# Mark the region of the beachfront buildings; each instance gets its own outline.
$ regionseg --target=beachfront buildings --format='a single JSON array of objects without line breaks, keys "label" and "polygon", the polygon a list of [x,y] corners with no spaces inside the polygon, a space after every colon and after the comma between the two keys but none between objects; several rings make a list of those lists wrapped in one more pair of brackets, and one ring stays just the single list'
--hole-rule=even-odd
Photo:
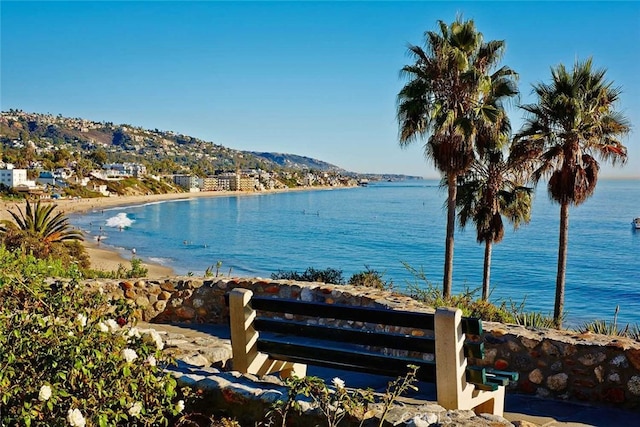
[{"label": "beachfront buildings", "polygon": [[231,191],[231,183],[232,179],[228,176],[223,176],[217,175],[203,178],[199,178],[199,184],[201,191]]},{"label": "beachfront buildings", "polygon": [[147,174],[147,170],[145,166],[139,163],[130,163],[127,162],[123,163],[119,163],[103,164],[102,169],[106,172],[107,176],[112,177],[139,177],[143,176]]},{"label": "beachfront buildings", "polygon": [[1,184],[9,188],[14,188],[22,185],[25,186],[30,186],[34,182],[27,179],[27,169],[14,169],[12,165],[8,164],[2,169],[0,169],[0,184]]},{"label": "beachfront buildings", "polygon": [[186,189],[191,192],[196,192],[200,191],[199,181],[198,177],[189,175],[174,175],[173,178],[174,183]]},{"label": "beachfront buildings", "polygon": [[197,191],[255,191],[260,188],[258,179],[256,177],[230,172],[218,175],[201,178],[189,175],[174,175],[173,178],[174,183],[192,192]]},{"label": "beachfront buildings", "polygon": [[243,175],[243,174],[236,173],[228,175],[230,179],[229,186],[230,191],[255,191],[257,187],[258,183],[256,178],[252,176]]},{"label": "beachfront buildings", "polygon": [[66,180],[72,176],[73,176],[70,170],[59,169],[54,171],[41,171],[37,179],[37,183],[43,185],[55,186],[66,187],[67,185]]}]

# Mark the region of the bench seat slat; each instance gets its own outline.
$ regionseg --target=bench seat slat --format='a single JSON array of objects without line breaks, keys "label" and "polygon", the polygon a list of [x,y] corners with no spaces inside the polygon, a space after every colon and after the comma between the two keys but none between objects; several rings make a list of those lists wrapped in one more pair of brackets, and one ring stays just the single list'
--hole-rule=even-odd
[{"label": "bench seat slat", "polygon": [[435,363],[413,358],[390,356],[351,349],[342,350],[311,345],[294,343],[275,339],[267,339],[259,338],[257,346],[258,350],[267,353],[274,359],[297,363],[303,363],[370,373],[393,376],[406,374],[408,370],[407,365],[411,364],[419,366],[417,374],[418,379],[430,382],[435,381]]},{"label": "bench seat slat", "polygon": [[421,337],[406,335],[347,328],[338,329],[332,326],[314,325],[301,322],[268,318],[257,318],[254,322],[255,329],[260,332],[271,332],[300,337],[304,337],[357,344],[428,353],[435,353],[435,342],[433,337]]}]

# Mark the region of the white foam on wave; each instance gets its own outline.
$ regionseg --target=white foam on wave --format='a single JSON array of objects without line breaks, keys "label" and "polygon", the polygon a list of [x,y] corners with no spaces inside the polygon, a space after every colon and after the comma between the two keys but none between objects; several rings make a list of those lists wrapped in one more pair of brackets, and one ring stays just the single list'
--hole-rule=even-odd
[{"label": "white foam on wave", "polygon": [[172,260],[168,258],[156,257],[149,257],[148,260],[154,264],[165,265],[169,264],[171,261]]},{"label": "white foam on wave", "polygon": [[122,229],[128,227],[129,227],[133,224],[134,220],[128,218],[126,213],[120,213],[106,220],[105,225],[108,227],[118,228]]}]

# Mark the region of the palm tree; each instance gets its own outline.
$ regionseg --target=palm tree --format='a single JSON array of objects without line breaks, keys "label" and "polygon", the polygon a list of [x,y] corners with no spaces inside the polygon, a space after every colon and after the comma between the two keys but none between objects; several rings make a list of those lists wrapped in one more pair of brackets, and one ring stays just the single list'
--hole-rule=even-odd
[{"label": "palm tree", "polygon": [[522,129],[517,138],[517,152],[532,154],[537,160],[533,165],[533,178],[536,183],[544,177],[548,177],[548,191],[551,199],[560,204],[560,224],[554,319],[556,326],[561,327],[564,305],[565,279],[568,241],[569,205],[580,205],[595,192],[600,165],[594,156],[614,164],[626,162],[627,150],[619,139],[629,132],[630,127],[625,117],[614,109],[622,91],[605,79],[606,69],[592,69],[592,59],[583,62],[576,62],[572,71],[568,71],[562,64],[551,70],[552,80],[550,84],[539,83],[532,88],[537,97],[537,103],[522,106],[528,116]]},{"label": "palm tree", "polygon": [[32,207],[31,203],[27,200],[24,213],[19,207],[17,213],[12,211],[8,211],[14,219],[15,223],[8,220],[4,220],[0,222],[0,235],[5,235],[11,230],[15,230],[28,241],[39,241],[47,251],[55,243],[67,241],[79,241],[83,240],[82,232],[71,228],[67,218],[61,211],[53,215],[53,210],[58,206],[54,204],[44,205],[39,201]]},{"label": "palm tree", "polygon": [[487,300],[489,295],[491,260],[493,244],[501,242],[504,236],[503,216],[517,229],[521,223],[529,223],[532,206],[532,190],[522,184],[527,180],[522,173],[521,160],[512,156],[505,159],[502,151],[496,146],[489,150],[484,150],[465,175],[460,178],[458,186],[458,197],[456,202],[459,209],[458,216],[460,225],[463,229],[470,220],[475,224],[477,233],[477,242],[485,244],[482,290],[482,299]]},{"label": "palm tree", "polygon": [[458,17],[450,26],[439,20],[439,33],[430,31],[425,33],[425,48],[409,45],[409,51],[416,63],[402,67],[401,74],[409,80],[399,93],[397,111],[400,146],[405,147],[419,139],[427,138],[424,148],[426,158],[431,160],[444,177],[448,189],[447,206],[447,223],[443,285],[443,296],[450,297],[452,281],[457,178],[466,172],[474,159],[474,146],[478,123],[495,121],[500,113],[495,104],[496,97],[508,97],[517,94],[515,82],[516,73],[507,67],[503,67],[493,72],[504,51],[504,41],[483,42],[482,34],[477,31],[473,20],[463,21]]}]

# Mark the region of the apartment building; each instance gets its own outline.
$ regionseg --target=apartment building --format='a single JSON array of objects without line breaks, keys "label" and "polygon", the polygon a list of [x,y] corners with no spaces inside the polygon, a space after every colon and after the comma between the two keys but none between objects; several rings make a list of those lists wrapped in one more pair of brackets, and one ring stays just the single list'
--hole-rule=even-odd
[{"label": "apartment building", "polygon": [[27,176],[27,169],[14,169],[12,166],[8,165],[4,169],[0,169],[0,183],[10,188],[16,187],[20,185],[25,185],[29,186],[33,181],[28,181]]},{"label": "apartment building", "polygon": [[186,189],[191,192],[196,192],[200,191],[200,185],[198,176],[184,175],[174,175],[173,178],[174,183]]}]

